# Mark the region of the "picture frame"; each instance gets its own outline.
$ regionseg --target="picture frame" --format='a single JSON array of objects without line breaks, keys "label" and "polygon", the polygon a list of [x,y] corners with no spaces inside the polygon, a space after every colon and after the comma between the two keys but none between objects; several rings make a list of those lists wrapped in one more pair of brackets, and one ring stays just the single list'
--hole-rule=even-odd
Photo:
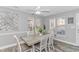
[{"label": "picture frame", "polygon": [[64,26],[65,24],[65,19],[61,17],[62,18],[58,18],[57,22],[57,26]]},{"label": "picture frame", "polygon": [[68,24],[74,24],[74,17],[68,17]]}]

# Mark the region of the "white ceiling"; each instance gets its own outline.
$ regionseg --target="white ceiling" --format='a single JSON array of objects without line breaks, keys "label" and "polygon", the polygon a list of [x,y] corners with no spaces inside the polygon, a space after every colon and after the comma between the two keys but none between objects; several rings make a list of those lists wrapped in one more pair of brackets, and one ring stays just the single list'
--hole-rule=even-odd
[{"label": "white ceiling", "polygon": [[[63,12],[65,12],[76,9],[79,9],[79,6],[40,6],[40,11],[44,11],[48,10],[50,12],[44,13],[46,12],[39,14],[42,15],[47,16],[48,15],[55,14]],[[12,8],[10,9],[18,10],[28,13],[32,14],[35,10],[37,6],[9,6],[6,8]]]}]

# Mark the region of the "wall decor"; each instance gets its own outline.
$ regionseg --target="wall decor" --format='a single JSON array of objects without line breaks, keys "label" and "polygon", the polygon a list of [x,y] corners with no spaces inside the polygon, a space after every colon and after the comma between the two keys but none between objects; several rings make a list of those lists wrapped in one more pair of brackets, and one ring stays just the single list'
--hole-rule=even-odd
[{"label": "wall decor", "polygon": [[65,30],[59,30],[61,31],[57,31],[57,34],[61,35],[65,35]]},{"label": "wall decor", "polygon": [[28,21],[27,19],[28,23],[28,31],[33,31],[34,27],[34,17],[28,17]]},{"label": "wall decor", "polygon": [[0,15],[0,31],[10,31],[10,30],[14,31],[18,30],[18,14],[8,13],[1,12]]},{"label": "wall decor", "polygon": [[74,17],[68,17],[68,24],[74,24]]},{"label": "wall decor", "polygon": [[65,25],[65,19],[63,18],[58,18],[57,21],[57,26],[60,26]]}]

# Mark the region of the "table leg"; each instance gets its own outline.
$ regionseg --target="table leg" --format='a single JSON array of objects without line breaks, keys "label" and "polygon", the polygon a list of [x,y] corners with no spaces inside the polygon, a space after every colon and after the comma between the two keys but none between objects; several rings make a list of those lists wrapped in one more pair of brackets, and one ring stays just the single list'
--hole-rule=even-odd
[{"label": "table leg", "polygon": [[32,47],[32,51],[35,52],[35,48],[33,44]]}]

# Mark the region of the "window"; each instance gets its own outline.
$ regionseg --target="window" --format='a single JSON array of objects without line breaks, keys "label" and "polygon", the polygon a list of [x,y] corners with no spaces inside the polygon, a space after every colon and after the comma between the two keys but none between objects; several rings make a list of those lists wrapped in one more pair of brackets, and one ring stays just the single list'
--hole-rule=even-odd
[{"label": "window", "polygon": [[50,30],[51,29],[55,28],[55,19],[50,19],[49,24],[50,26]]}]

